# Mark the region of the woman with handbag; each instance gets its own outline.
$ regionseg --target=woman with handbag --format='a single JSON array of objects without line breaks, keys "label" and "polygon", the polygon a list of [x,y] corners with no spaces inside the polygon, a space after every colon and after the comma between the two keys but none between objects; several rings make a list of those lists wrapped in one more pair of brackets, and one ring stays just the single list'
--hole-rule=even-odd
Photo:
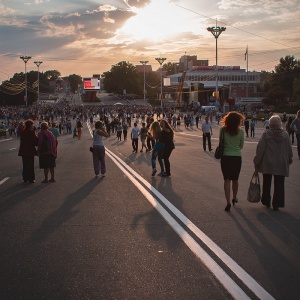
[{"label": "woman with handbag", "polygon": [[[41,183],[55,182],[54,171],[56,166],[57,150],[57,144],[55,138],[53,134],[49,129],[48,131],[48,123],[46,122],[42,122],[41,125],[41,130],[38,135],[38,145],[39,161],[39,165],[40,169],[44,169],[44,173],[45,179]],[[51,175],[51,179],[49,180],[48,181],[49,170]]]},{"label": "woman with handbag", "polygon": [[274,211],[278,211],[279,207],[284,207],[285,198],[284,185],[285,177],[289,177],[289,166],[292,162],[293,157],[291,144],[288,133],[282,129],[282,123],[281,119],[278,115],[274,115],[270,118],[269,129],[264,131],[258,143],[255,156],[253,162],[257,171],[263,174],[263,188],[261,200],[262,204],[270,208],[271,200],[271,188],[272,176],[274,176],[274,190],[272,204]]},{"label": "woman with handbag", "polygon": [[229,212],[231,207],[230,201],[231,187],[233,192],[232,204],[235,205],[238,201],[237,197],[238,189],[238,181],[242,163],[241,150],[244,144],[244,132],[241,128],[242,122],[244,120],[244,116],[238,112],[232,111],[225,116],[222,121],[222,126],[220,130],[220,139],[223,133],[224,149],[223,155],[221,158],[221,168],[224,180],[224,190],[226,199],[226,203],[225,211]]}]

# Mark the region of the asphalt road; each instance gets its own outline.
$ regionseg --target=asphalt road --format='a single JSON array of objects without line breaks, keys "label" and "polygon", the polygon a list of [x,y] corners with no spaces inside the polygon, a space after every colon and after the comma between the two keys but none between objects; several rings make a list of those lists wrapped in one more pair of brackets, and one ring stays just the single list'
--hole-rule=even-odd
[{"label": "asphalt road", "polygon": [[[36,184],[24,184],[21,175],[21,158],[17,156],[19,141],[14,139],[0,143],[0,267],[0,299],[7,299],[300,299],[300,240],[299,171],[300,161],[293,146],[295,159],[290,170],[290,177],[286,179],[286,207],[276,212],[261,205],[248,203],[246,196],[253,169],[252,161],[257,143],[263,129],[258,125],[256,138],[247,138],[243,152],[243,163],[240,177],[239,202],[228,214],[224,211],[225,201],[220,163],[213,158],[213,153],[203,151],[200,130],[187,130],[182,127],[176,134],[174,150],[171,157],[171,178],[151,177],[150,153],[132,153],[131,140],[118,142],[114,134],[105,140],[107,171],[107,177],[95,179],[89,147],[93,141],[86,123],[81,140],[74,139],[71,135],[60,135],[56,173],[56,183],[42,184],[43,176],[36,158]],[[218,144],[218,125],[214,124],[213,149]]]}]

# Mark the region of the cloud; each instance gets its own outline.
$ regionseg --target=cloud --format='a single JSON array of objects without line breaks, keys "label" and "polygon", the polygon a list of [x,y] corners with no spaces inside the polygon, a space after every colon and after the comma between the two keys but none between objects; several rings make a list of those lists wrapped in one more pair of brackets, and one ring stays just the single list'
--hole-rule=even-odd
[{"label": "cloud", "polygon": [[[0,1],[0,18],[10,16],[14,16],[16,14],[16,10],[7,6],[6,6],[2,3]],[[0,20],[2,21],[1,18]]]}]

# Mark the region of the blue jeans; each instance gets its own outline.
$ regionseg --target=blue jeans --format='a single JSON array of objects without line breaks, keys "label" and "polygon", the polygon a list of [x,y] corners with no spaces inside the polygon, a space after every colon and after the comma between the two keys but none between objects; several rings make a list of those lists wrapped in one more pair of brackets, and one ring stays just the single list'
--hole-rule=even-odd
[{"label": "blue jeans", "polygon": [[159,162],[161,170],[161,172],[164,172],[164,165],[162,159],[162,155],[164,150],[162,149],[153,149],[151,160],[152,165],[152,169],[155,170],[156,170],[156,158],[158,158],[158,162]]}]

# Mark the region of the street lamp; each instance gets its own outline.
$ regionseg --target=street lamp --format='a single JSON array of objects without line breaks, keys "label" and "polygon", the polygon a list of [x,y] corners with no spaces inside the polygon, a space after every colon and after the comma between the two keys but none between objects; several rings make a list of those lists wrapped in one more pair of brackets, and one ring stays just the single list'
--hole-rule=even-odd
[{"label": "street lamp", "polygon": [[39,67],[41,63],[42,65],[42,61],[35,61],[33,62],[37,65],[38,69],[38,104],[39,102],[39,98],[40,90],[39,75]]},{"label": "street lamp", "polygon": [[162,95],[162,66],[163,62],[168,58],[163,58],[159,57],[161,58],[155,58],[155,60],[157,60],[159,62],[161,71],[160,76],[161,74],[161,91],[160,95],[161,101],[161,109],[163,114],[163,110]]},{"label": "street lamp", "polygon": [[[221,27],[218,26],[214,27],[208,27],[207,30],[212,33],[215,38],[216,42],[216,85],[215,96],[217,101],[219,101],[218,81],[218,59],[217,42],[218,38],[222,32],[226,30],[226,27]],[[224,102],[223,112],[224,112],[225,104]]]},{"label": "street lamp", "polygon": [[140,62],[144,67],[144,102],[146,98],[145,97],[146,90],[145,89],[145,65],[149,62],[147,61],[140,61]]},{"label": "street lamp", "polygon": [[31,56],[30,56],[24,55],[26,56],[20,56],[20,60],[21,59],[24,61],[25,65],[25,95],[24,99],[25,97],[26,107],[27,105],[27,76],[26,65],[29,60],[30,58],[31,60]]}]

